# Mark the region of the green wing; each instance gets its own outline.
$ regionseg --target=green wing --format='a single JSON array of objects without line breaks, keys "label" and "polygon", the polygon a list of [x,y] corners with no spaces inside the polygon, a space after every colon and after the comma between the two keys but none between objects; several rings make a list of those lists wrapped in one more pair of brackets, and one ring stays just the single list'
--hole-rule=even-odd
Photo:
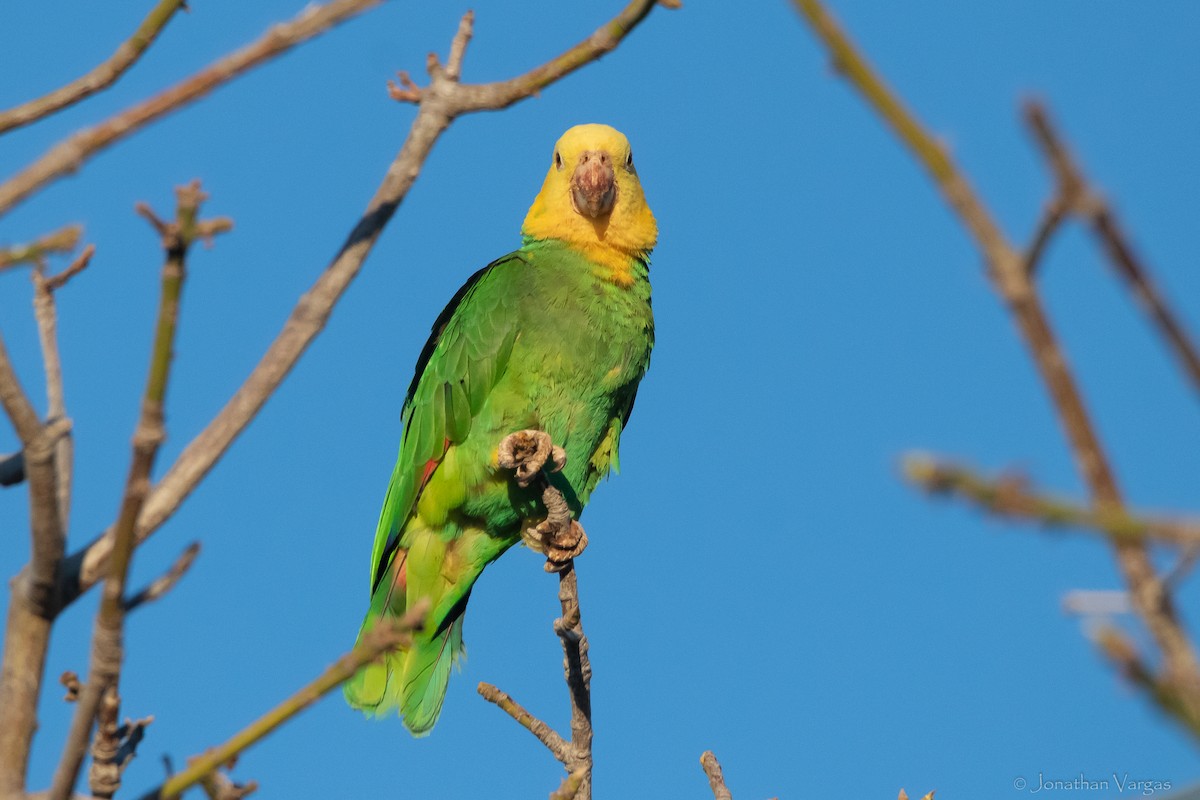
[{"label": "green wing", "polygon": [[519,272],[528,265],[516,252],[494,262],[473,275],[440,314],[421,353],[402,410],[403,431],[398,459],[391,477],[379,519],[371,557],[372,591],[376,588],[399,544],[400,536],[425,485],[451,445],[461,443],[469,433],[474,420],[488,395],[506,370],[516,336]]}]

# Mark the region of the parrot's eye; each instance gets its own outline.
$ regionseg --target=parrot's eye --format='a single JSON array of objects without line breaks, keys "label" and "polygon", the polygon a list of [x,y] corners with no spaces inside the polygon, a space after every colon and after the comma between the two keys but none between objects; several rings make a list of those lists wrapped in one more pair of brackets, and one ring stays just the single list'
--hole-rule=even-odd
[{"label": "parrot's eye", "polygon": [[632,150],[627,154],[626,163],[626,167],[633,167],[633,161]]},{"label": "parrot's eye", "polygon": [[560,171],[563,169],[563,160],[560,153],[556,151],[554,154],[554,161],[556,169]]}]

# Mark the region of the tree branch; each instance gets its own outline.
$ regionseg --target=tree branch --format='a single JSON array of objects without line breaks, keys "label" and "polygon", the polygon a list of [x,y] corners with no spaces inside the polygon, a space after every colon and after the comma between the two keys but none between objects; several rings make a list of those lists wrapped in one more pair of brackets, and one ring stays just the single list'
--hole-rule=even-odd
[{"label": "tree branch", "polygon": [[478,693],[486,700],[496,705],[523,727],[530,731],[559,761],[565,763],[569,757],[567,742],[546,723],[534,716],[508,694],[490,683],[480,682],[477,688]]},{"label": "tree branch", "polygon": [[0,215],[50,183],[78,169],[80,165],[100,151],[165,115],[186,106],[243,73],[320,34],[337,24],[379,4],[383,0],[334,0],[322,6],[310,6],[290,22],[276,25],[256,42],[221,59],[177,85],[130,108],[91,128],[81,130],[54,146],[29,166],[0,185]]},{"label": "tree branch", "polygon": [[428,599],[422,599],[402,618],[393,623],[377,625],[369,631],[355,647],[327,669],[322,675],[218,747],[190,760],[186,769],[170,777],[165,783],[142,796],[142,800],[170,800],[200,781],[307,708],[327,693],[355,674],[358,670],[391,649],[411,645],[411,632],[422,627],[430,606]]},{"label": "tree branch", "polygon": [[902,473],[908,481],[933,494],[960,497],[999,517],[1037,522],[1052,528],[1069,528],[1097,532],[1116,542],[1155,542],[1188,549],[1200,547],[1200,521],[1186,521],[1128,513],[1122,508],[1088,507],[1033,491],[1023,477],[1012,475],[989,479],[961,465],[936,461],[922,455],[909,455],[902,462]]},{"label": "tree branch", "polygon": [[709,782],[715,800],[732,800],[732,795],[725,782],[720,764],[712,751],[705,751],[701,757],[700,762]]},{"label": "tree branch", "polygon": [[[174,224],[156,224],[165,253],[159,306],[147,380],[139,419],[133,437],[133,451],[120,511],[113,533],[113,551],[93,632],[89,677],[78,700],[61,761],[55,773],[50,798],[67,799],[75,784],[98,709],[106,696],[118,703],[120,673],[123,660],[123,630],[125,614],[125,585],[135,543],[135,524],[150,490],[150,476],[160,447],[165,438],[165,400],[179,315],[179,303],[187,273],[186,261],[189,248],[202,232],[214,227],[198,220],[199,207],[206,198],[197,182],[177,189],[177,210]],[[229,229],[228,220],[215,226],[218,230]]]},{"label": "tree branch", "polygon": [[1039,102],[1027,102],[1024,108],[1025,119],[1057,180],[1066,210],[1081,217],[1087,222],[1106,253],[1110,262],[1171,349],[1196,390],[1200,390],[1200,354],[1183,326],[1156,285],[1147,268],[1134,252],[1114,212],[1101,195],[1092,188],[1062,138],[1053,127],[1048,112]]},{"label": "tree branch", "polygon": [[[507,84],[464,85],[451,79],[439,68],[433,68],[430,85],[422,90],[417,116],[400,151],[388,169],[382,183],[336,256],[296,305],[283,328],[249,376],[210,424],[187,446],[152,491],[137,525],[139,542],[152,534],[173,514],[265,404],[327,322],[335,305],[357,275],[382,231],[408,193],[438,138],[458,116],[474,111],[504,107],[478,105],[477,96],[491,94],[490,87]],[[551,63],[561,65],[545,76],[548,83],[613,49],[610,31],[616,26],[623,38],[652,8],[655,0],[634,0],[619,16],[588,39]],[[111,538],[106,535],[69,559],[67,570],[72,577],[64,599],[68,603],[92,586],[103,573],[111,548]],[[543,85],[528,85],[525,98]],[[513,103],[504,92],[497,102]]]},{"label": "tree branch", "polygon": [[175,13],[185,6],[185,0],[160,0],[130,38],[122,43],[110,58],[76,80],[40,98],[35,99],[0,113],[0,134],[34,122],[75,103],[111,85],[141,57]]},{"label": "tree branch", "polygon": [[0,270],[28,264],[39,264],[47,254],[71,252],[77,246],[83,230],[81,225],[69,225],[45,235],[27,244],[21,244],[0,248]]},{"label": "tree branch", "polygon": [[1193,685],[1182,685],[1175,679],[1166,675],[1157,675],[1143,660],[1130,640],[1115,628],[1106,625],[1095,634],[1094,639],[1099,650],[1122,674],[1128,681],[1150,695],[1157,705],[1184,725],[1196,736],[1200,737],[1200,718],[1194,712],[1195,707],[1188,697],[1197,690]]},{"label": "tree branch", "polygon": [[[1098,508],[1119,509],[1122,503],[1120,491],[1078,389],[1020,254],[1015,251],[973,189],[942,147],[888,89],[817,0],[793,0],[832,56],[836,67],[863,96],[927,170],[938,189],[971,234],[984,257],[993,286],[1010,311],[1049,392],[1079,469]],[[1120,541],[1116,546],[1117,561],[1138,612],[1163,653],[1168,672],[1177,676],[1196,675],[1200,668],[1195,651],[1141,542]],[[1200,691],[1188,697],[1200,717]]]}]

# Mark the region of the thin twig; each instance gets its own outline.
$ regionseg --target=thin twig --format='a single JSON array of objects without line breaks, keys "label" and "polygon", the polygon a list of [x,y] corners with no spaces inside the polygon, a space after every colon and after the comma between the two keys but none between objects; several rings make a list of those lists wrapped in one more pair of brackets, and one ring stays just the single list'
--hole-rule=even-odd
[{"label": "thin twig", "polygon": [[[655,0],[634,0],[613,20],[600,28],[596,33],[546,65],[514,80],[493,84],[471,85],[455,82],[436,69],[429,86],[422,91],[419,109],[405,142],[368,207],[335,257],[296,305],[283,328],[249,376],[209,425],[187,446],[152,491],[137,525],[139,542],[152,534],[175,512],[265,404],[327,322],[334,307],[358,273],[382,231],[408,193],[436,141],[456,117],[469,112],[502,108],[522,99],[613,49],[653,8]],[[71,557],[65,571],[73,577],[62,598],[68,603],[92,586],[104,572],[112,538],[104,536]],[[515,85],[523,94],[513,95]]]},{"label": "thin twig", "polygon": [[173,588],[182,578],[190,568],[201,550],[200,542],[194,542],[189,545],[172,565],[166,573],[135,594],[127,598],[124,602],[126,612],[131,611],[145,604],[159,599]]},{"label": "thin twig", "polygon": [[[1020,254],[1013,248],[985,206],[939,142],[931,136],[879,78],[818,0],[793,0],[832,55],[835,65],[867,100],[928,171],[938,189],[975,240],[985,260],[993,286],[1010,311],[1052,399],[1078,467],[1097,506],[1118,510],[1123,502],[1116,480],[1088,414],[1087,409]],[[1116,545],[1116,558],[1138,612],[1162,652],[1169,673],[1176,676],[1195,676],[1200,670],[1196,652],[1141,542],[1122,541]],[[1200,717],[1200,690],[1187,697]]]},{"label": "thin twig", "polygon": [[715,800],[732,800],[732,795],[725,782],[720,764],[712,751],[705,751],[700,758],[700,762],[709,782]]},{"label": "thin twig", "polygon": [[[35,318],[38,326],[46,384],[47,404],[47,416],[49,420],[66,419],[61,360],[58,343],[57,326],[57,311],[54,293],[88,265],[95,251],[95,246],[89,244],[64,271],[50,277],[44,276],[44,265],[39,263],[33,273]],[[69,521],[74,462],[73,437],[64,434],[57,442],[54,462],[59,521],[64,534],[69,528]]]},{"label": "thin twig", "polygon": [[125,615],[125,586],[134,547],[136,521],[150,489],[150,475],[160,447],[165,439],[165,401],[179,316],[179,303],[187,272],[186,265],[188,250],[197,237],[199,207],[206,198],[197,182],[177,189],[176,222],[159,230],[165,255],[158,313],[141,413],[133,437],[133,451],[118,519],[114,526],[113,551],[94,628],[88,680],[77,704],[65,747],[51,786],[51,799],[66,800],[76,782],[96,713],[104,697],[111,693],[117,696],[123,657],[123,631]]},{"label": "thin twig", "polygon": [[1156,675],[1138,653],[1132,642],[1116,628],[1104,626],[1094,634],[1094,641],[1101,652],[1131,683],[1147,692],[1162,709],[1177,719],[1195,735],[1200,737],[1200,717],[1197,717],[1189,697],[1195,690],[1195,686],[1182,686],[1169,677]]},{"label": "thin twig", "polygon": [[1038,522],[1051,528],[1072,528],[1087,532],[1097,532],[1115,541],[1154,542],[1185,548],[1200,547],[1200,520],[1191,521],[1130,513],[1121,508],[1099,507],[1093,508],[1031,490],[1026,480],[1018,475],[987,478],[962,465],[937,461],[922,455],[909,455],[903,460],[902,471],[906,479],[931,493],[958,496],[997,516]]},{"label": "thin twig", "polygon": [[402,618],[391,624],[380,624],[371,629],[353,649],[340,658],[316,679],[221,745],[189,761],[187,768],[173,775],[161,786],[143,795],[142,800],[166,800],[176,797],[310,706],[327,693],[355,674],[359,669],[393,648],[411,645],[411,632],[422,627],[430,606],[428,599],[422,599]]},{"label": "thin twig", "polygon": [[480,682],[477,688],[478,693],[486,700],[494,704],[510,716],[519,724],[528,730],[561,762],[565,763],[569,759],[568,743],[546,723],[534,716],[508,694],[492,684]]},{"label": "thin twig", "polygon": [[22,265],[35,265],[41,262],[46,255],[53,253],[66,253],[75,249],[83,232],[82,225],[69,225],[28,243],[9,246],[0,248],[0,270]]},{"label": "thin twig", "polygon": [[1200,391],[1200,353],[1180,320],[1157,287],[1147,267],[1135,253],[1113,210],[1100,194],[1092,189],[1069,149],[1052,124],[1048,112],[1040,103],[1030,101],[1024,106],[1025,118],[1066,196],[1074,198],[1068,209],[1085,219],[1104,249],[1111,264],[1167,343],[1196,390]]},{"label": "thin twig", "polygon": [[134,64],[153,42],[175,13],[186,5],[186,0],[160,0],[129,39],[123,42],[109,58],[86,74],[66,85],[42,97],[32,100],[0,113],[0,134],[34,122],[75,103],[111,85]]},{"label": "thin twig", "polygon": [[1030,244],[1027,248],[1023,257],[1024,269],[1029,276],[1034,276],[1037,272],[1049,242],[1061,227],[1068,215],[1069,205],[1062,195],[1058,195],[1048,202],[1039,220]]},{"label": "thin twig", "polygon": [[29,166],[0,185],[0,215],[15,205],[52,182],[76,170],[86,161],[102,150],[165,115],[180,109],[251,69],[326,31],[333,26],[379,4],[383,0],[335,0],[323,6],[310,6],[290,22],[275,25],[259,40],[221,59],[182,82],[121,112],[96,126],[79,131],[54,146]]}]

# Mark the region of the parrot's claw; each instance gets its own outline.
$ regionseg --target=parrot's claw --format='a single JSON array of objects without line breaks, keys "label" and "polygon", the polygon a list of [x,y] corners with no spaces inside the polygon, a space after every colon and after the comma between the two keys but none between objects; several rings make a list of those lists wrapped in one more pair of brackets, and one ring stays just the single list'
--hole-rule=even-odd
[{"label": "parrot's claw", "polygon": [[553,444],[549,434],[542,431],[530,429],[507,435],[501,442],[498,449],[498,463],[500,467],[515,470],[518,485],[524,488],[546,467],[548,460],[551,465],[551,472],[558,472],[566,465],[567,457],[563,449]]},{"label": "parrot's claw", "polygon": [[535,527],[532,532],[539,542],[546,557],[545,570],[549,572],[559,572],[566,568],[571,561],[583,553],[588,543],[587,535],[580,523],[572,519],[568,525],[560,525],[548,519]]}]

